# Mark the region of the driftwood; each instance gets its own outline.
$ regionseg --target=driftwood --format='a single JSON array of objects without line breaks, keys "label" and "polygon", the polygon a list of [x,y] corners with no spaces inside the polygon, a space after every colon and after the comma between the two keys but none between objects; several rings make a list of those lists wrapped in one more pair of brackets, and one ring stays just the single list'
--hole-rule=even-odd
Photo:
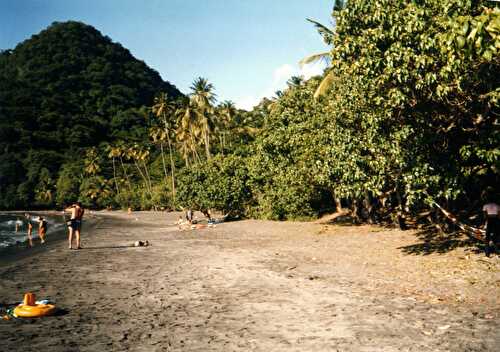
[{"label": "driftwood", "polygon": [[437,202],[433,201],[431,202],[451,221],[457,226],[461,229],[470,237],[479,240],[483,240],[483,237],[486,231],[466,224],[464,224],[461,222],[452,214],[439,205]]}]

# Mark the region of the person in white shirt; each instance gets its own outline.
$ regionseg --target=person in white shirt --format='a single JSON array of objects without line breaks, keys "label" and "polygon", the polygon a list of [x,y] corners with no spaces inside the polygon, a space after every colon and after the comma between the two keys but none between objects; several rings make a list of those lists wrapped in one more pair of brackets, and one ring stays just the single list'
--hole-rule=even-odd
[{"label": "person in white shirt", "polygon": [[500,206],[493,202],[489,202],[483,206],[483,212],[485,213],[486,221],[486,239],[485,254],[489,257],[492,251],[498,253],[499,253],[496,243],[499,241],[500,223],[499,215],[500,211]]}]

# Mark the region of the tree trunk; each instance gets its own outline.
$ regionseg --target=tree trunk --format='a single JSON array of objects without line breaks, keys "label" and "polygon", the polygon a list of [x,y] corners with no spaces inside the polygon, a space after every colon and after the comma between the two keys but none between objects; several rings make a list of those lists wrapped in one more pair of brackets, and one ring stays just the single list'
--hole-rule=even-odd
[{"label": "tree trunk", "polygon": [[221,147],[221,153],[223,157],[224,155],[224,150],[223,137],[221,136],[219,136],[219,139]]},{"label": "tree trunk", "polygon": [[172,191],[173,203],[175,204],[176,193],[175,182],[175,164],[173,159],[173,155],[171,142],[169,137],[167,133],[167,138],[169,150],[170,159],[171,167],[172,187]]},{"label": "tree trunk", "polygon": [[163,168],[165,177],[165,184],[167,184],[168,176],[166,168],[165,158],[164,157],[164,153],[163,142],[160,142],[160,146],[162,159]]},{"label": "tree trunk", "polygon": [[[176,191],[175,184],[175,164],[173,158],[172,148],[172,144],[170,139],[168,126],[167,123],[165,115],[163,119],[165,130],[169,149],[169,153],[171,166],[172,188],[172,193],[173,203],[175,204]],[[185,163],[188,164],[187,162]],[[187,157],[186,160],[187,161]]]},{"label": "tree trunk", "polygon": [[144,160],[142,162],[145,172],[145,174],[147,178],[149,185],[149,187],[151,195],[153,195],[152,190],[152,184],[151,179],[148,168]]},{"label": "tree trunk", "polygon": [[125,169],[122,157],[120,157],[120,161],[122,168],[122,169],[127,180],[127,184],[128,182],[130,192],[132,192],[132,188],[130,180],[128,174]]},{"label": "tree trunk", "polygon": [[368,221],[371,225],[377,222],[376,220],[375,213],[375,198],[371,196],[370,192],[366,190],[365,194],[364,205],[367,211]]},{"label": "tree trunk", "polygon": [[116,175],[116,174],[115,157],[112,157],[113,172],[114,176],[114,181],[116,189],[118,195],[120,194],[118,185]]},{"label": "tree trunk", "polygon": [[210,152],[210,144],[209,135],[208,131],[205,131],[205,148],[207,160],[210,160],[211,157]]},{"label": "tree trunk", "polygon": [[152,196],[152,192],[147,181],[147,179],[144,174],[140,167],[140,166],[134,158],[134,163],[145,184],[147,192],[148,191]]},{"label": "tree trunk", "polygon": [[397,201],[398,201],[397,221],[398,225],[401,230],[407,230],[407,228],[406,221],[403,212],[404,205],[403,207],[403,201],[400,193],[398,189],[396,192]]},{"label": "tree trunk", "polygon": [[336,212],[341,212],[342,210],[341,199],[337,197],[334,196],[334,199],[336,207]]},{"label": "tree trunk", "polygon": [[354,198],[353,197],[351,208],[352,212],[352,216],[354,220],[354,223],[358,224],[361,223],[361,219],[359,215],[359,209],[358,200]]}]

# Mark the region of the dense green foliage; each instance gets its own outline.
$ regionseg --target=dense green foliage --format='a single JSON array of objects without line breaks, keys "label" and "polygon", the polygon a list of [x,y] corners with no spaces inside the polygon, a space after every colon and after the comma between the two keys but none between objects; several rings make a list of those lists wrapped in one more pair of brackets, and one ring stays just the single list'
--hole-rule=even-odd
[{"label": "dense green foliage", "polygon": [[[491,2],[454,1],[359,1],[350,1],[335,11],[336,27],[332,37],[327,38],[333,47],[330,56],[331,65],[320,88],[328,87],[319,100],[313,99],[319,84],[315,78],[306,83],[295,80],[268,108],[265,114],[265,124],[251,150],[247,163],[254,206],[250,210],[250,215],[278,219],[316,215],[323,209],[341,205],[351,207],[356,217],[374,220],[391,219],[397,216],[414,217],[432,200],[444,203],[451,209],[458,211],[479,210],[483,190],[490,190],[490,197],[498,196],[500,156],[498,120],[500,25],[500,10]],[[333,33],[320,27],[320,32],[327,35]]]},{"label": "dense green foliage", "polygon": [[81,150],[86,147],[95,146],[104,141],[111,141],[117,139],[143,139],[147,134],[145,119],[138,109],[152,104],[154,95],[161,91],[167,92],[173,99],[182,95],[174,86],[162,80],[160,75],[132,56],[128,50],[104,36],[94,28],[78,22],[55,23],[45,30],[20,44],[14,49],[0,53],[0,148],[1,152],[0,175],[0,208],[46,206],[53,204],[55,185],[61,165],[76,163],[81,159]]},{"label": "dense green foliage", "polygon": [[[44,114],[46,119],[77,115],[83,126],[94,128],[92,144],[80,134],[75,145],[65,144],[67,133],[63,121],[46,139],[58,138],[56,145],[78,150],[80,157],[71,159],[58,148],[36,149],[40,126],[21,136],[26,126],[3,118],[0,193],[3,207],[24,204],[52,205],[78,198],[93,207],[176,208],[213,209],[237,215],[274,219],[310,218],[339,207],[349,207],[357,221],[387,221],[416,218],[433,201],[445,204],[450,209],[464,215],[479,211],[484,189],[490,191],[489,197],[498,197],[500,165],[499,99],[500,93],[500,11],[497,4],[486,1],[450,0],[353,0],[335,2],[334,13],[336,27],[331,30],[313,21],[332,49],[328,54],[330,65],[323,76],[305,81],[298,77],[291,78],[287,88],[272,99],[265,99],[250,112],[237,110],[231,102],[217,103],[214,86],[202,77],[195,80],[187,97],[179,98],[164,86],[149,90],[130,88],[127,81],[119,90],[95,84],[94,101],[102,105],[89,115],[85,115],[86,95],[81,96],[80,104],[60,104],[53,115]],[[57,101],[63,85],[49,92],[1,97],[19,110],[20,122],[24,115],[33,114],[28,100]],[[133,94],[128,103],[139,97],[149,91],[146,99],[118,108],[121,97]],[[29,89],[27,81],[20,80],[9,92]],[[2,61],[9,60],[14,54],[3,53]],[[4,76],[15,71],[3,68]],[[88,84],[82,76],[77,84]],[[42,126],[45,119],[39,119],[36,124]],[[71,77],[69,70],[63,77]]]}]

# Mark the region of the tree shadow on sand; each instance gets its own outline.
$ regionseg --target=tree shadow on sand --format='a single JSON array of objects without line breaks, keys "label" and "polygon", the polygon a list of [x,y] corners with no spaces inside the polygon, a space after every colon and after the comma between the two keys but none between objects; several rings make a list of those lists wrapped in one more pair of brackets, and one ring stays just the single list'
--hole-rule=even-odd
[{"label": "tree shadow on sand", "polygon": [[467,237],[466,235],[459,231],[451,233],[444,233],[431,226],[429,226],[419,230],[415,235],[422,242],[411,245],[398,247],[404,253],[410,255],[418,255],[443,254],[454,250],[458,248],[469,248],[469,251],[473,253],[478,253],[482,251],[481,243],[478,240]]}]

